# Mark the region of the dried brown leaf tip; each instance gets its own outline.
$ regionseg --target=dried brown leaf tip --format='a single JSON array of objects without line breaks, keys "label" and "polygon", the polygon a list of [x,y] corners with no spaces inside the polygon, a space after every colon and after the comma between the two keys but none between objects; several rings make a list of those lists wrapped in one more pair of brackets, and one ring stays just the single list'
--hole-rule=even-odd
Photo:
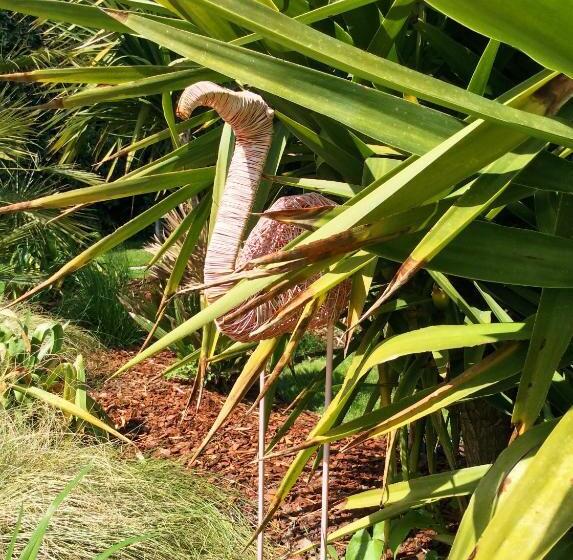
[{"label": "dried brown leaf tip", "polygon": [[126,22],[128,18],[128,13],[123,11],[112,9],[103,9],[104,12],[111,17],[122,23]]},{"label": "dried brown leaf tip", "polygon": [[30,72],[17,72],[19,73],[0,74],[0,80],[6,81],[19,82],[33,82],[36,80]]},{"label": "dried brown leaf tip", "polygon": [[24,201],[22,202],[16,203],[0,207],[0,214],[7,214],[25,210],[31,207],[31,201]]},{"label": "dried brown leaf tip", "polygon": [[400,288],[407,283],[414,274],[424,266],[425,262],[423,261],[417,261],[409,257],[402,265],[383,293],[364,315],[359,320],[360,323],[370,316],[394,294]]},{"label": "dried brown leaf tip", "polygon": [[500,486],[498,491],[498,495],[500,495],[508,490],[512,483],[512,479],[510,477],[506,477],[502,482]]},{"label": "dried brown leaf tip", "polygon": [[302,208],[291,208],[279,210],[268,210],[260,214],[263,217],[277,221],[288,223],[296,222],[299,220],[306,220],[306,219],[319,216],[325,213],[334,207],[334,205],[325,205],[321,206],[317,206]]}]

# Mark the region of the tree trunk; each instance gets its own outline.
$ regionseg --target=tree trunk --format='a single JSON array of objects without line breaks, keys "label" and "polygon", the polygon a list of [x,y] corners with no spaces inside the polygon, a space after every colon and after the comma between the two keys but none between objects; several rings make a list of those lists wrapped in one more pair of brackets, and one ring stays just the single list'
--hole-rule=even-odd
[{"label": "tree trunk", "polygon": [[507,447],[511,433],[511,418],[490,404],[484,399],[479,399],[474,401],[469,401],[460,405],[460,418],[461,430],[466,461],[469,466],[493,463],[500,453]]}]

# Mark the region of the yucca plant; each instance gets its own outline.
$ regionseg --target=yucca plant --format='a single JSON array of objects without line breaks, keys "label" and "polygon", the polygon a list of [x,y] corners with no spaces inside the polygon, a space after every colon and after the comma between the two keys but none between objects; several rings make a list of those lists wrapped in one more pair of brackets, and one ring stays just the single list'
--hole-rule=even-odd
[{"label": "yucca plant", "polygon": [[[176,126],[169,94],[202,79],[256,90],[275,111],[276,126],[254,210],[259,213],[278,192],[308,190],[336,197],[342,204],[325,212],[273,212],[271,218],[303,226],[307,231],[281,251],[250,263],[248,269],[228,276],[233,285],[224,295],[149,346],[119,372],[202,330],[201,346],[183,360],[207,363],[230,358],[248,348],[217,336],[212,322],[253,299],[259,303],[299,281],[324,273],[264,326],[268,329],[296,309],[313,305],[347,278],[352,281],[345,342],[336,352],[335,362],[346,369],[344,383],[304,443],[280,454],[297,454],[269,506],[263,525],[273,516],[311,458],[326,443],[350,438],[351,446],[373,437],[386,437],[388,453],[381,489],[349,498],[344,507],[371,507],[375,512],[328,536],[334,541],[433,502],[472,494],[470,504],[455,535],[449,559],[505,559],[519,551],[523,559],[541,558],[568,545],[567,534],[573,522],[570,431],[573,256],[570,227],[573,132],[571,106],[573,59],[569,36],[573,14],[568,3],[477,2],[340,0],[333,2],[230,0],[171,0],[73,5],[53,0],[0,0],[0,7],[161,45],[170,62],[146,75],[136,66],[39,70],[25,75],[29,82],[88,84],[74,94],[58,96],[41,110],[66,110],[161,94],[168,127],[123,149],[126,154],[171,135],[176,146],[172,152],[105,185],[79,189],[3,207],[0,212],[33,212],[157,192],[168,193],[153,206],[76,257],[25,296],[49,287],[195,196],[198,204],[180,234],[196,242],[203,228],[214,223],[235,141],[228,126],[198,130],[214,116],[206,111]],[[279,339],[261,341],[248,359],[209,437],[225,420],[271,358],[286,360],[298,340],[293,334],[282,352]],[[371,374],[380,380],[365,413],[350,421],[344,420],[352,399]],[[164,304],[178,291],[193,243],[176,259]],[[386,522],[383,531],[367,536],[373,547],[391,547],[393,526]],[[188,143],[179,145],[177,134],[186,129],[196,132]],[[321,384],[312,382],[300,402]],[[442,457],[450,470],[438,472]]]}]

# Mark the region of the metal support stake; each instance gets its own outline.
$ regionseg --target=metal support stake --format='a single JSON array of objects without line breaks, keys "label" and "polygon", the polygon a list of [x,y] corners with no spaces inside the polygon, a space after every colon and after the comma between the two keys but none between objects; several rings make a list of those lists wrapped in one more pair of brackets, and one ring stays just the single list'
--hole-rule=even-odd
[{"label": "metal support stake", "polygon": [[[265,400],[264,396],[259,403],[259,422],[258,445],[258,456],[259,460],[258,465],[258,524],[261,525],[264,519],[265,507],[265,502],[264,498],[265,492],[265,465],[263,459],[265,452]],[[263,560],[264,554],[264,530],[257,535],[257,560]],[[259,385],[259,390],[262,391],[265,383],[265,369],[263,368],[260,374]]]},{"label": "metal support stake", "polygon": [[[320,560],[327,560],[327,545],[328,523],[329,497],[329,470],[330,448],[330,444],[325,444],[323,448],[322,469],[321,527],[321,535]],[[330,405],[332,394],[333,354],[334,346],[334,324],[333,322],[328,325],[327,334],[326,364],[325,385],[325,409]]]}]

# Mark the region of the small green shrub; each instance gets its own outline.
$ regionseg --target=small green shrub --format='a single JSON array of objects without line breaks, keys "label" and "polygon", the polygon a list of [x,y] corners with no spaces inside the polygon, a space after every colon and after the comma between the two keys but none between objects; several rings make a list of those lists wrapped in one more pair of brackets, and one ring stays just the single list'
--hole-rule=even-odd
[{"label": "small green shrub", "polygon": [[[67,427],[82,433],[88,425],[90,430],[100,435],[108,432],[121,439],[129,441],[112,428],[106,414],[91,397],[87,390],[86,368],[82,354],[77,351],[90,351],[96,345],[87,343],[91,340],[88,335],[80,337],[74,344],[69,344],[82,330],[52,318],[36,315],[28,308],[22,307],[16,310],[4,309],[0,310],[0,409],[7,409],[40,401],[58,409],[64,413],[68,421]],[[67,333],[68,327],[72,333]]]},{"label": "small green shrub", "polygon": [[43,560],[90,560],[104,549],[127,538],[150,534],[150,538],[122,550],[114,558],[126,560],[250,560],[254,558],[253,548],[243,550],[252,531],[240,510],[240,501],[207,481],[169,462],[157,460],[140,461],[120,459],[120,449],[109,444],[82,443],[78,437],[64,432],[56,414],[51,412],[20,408],[18,412],[0,412],[0,558],[5,553],[16,525],[21,503],[23,507],[22,523],[16,544],[16,554],[20,553],[55,496],[75,476],[82,465],[91,464],[92,468],[54,514],[39,557]]},{"label": "small green shrub", "polygon": [[86,379],[81,354],[91,352],[98,343],[78,327],[38,313],[33,308],[21,306],[14,309],[0,309],[0,406],[6,407],[17,402],[25,400],[24,392],[31,387],[61,396],[71,401],[79,379]]}]

